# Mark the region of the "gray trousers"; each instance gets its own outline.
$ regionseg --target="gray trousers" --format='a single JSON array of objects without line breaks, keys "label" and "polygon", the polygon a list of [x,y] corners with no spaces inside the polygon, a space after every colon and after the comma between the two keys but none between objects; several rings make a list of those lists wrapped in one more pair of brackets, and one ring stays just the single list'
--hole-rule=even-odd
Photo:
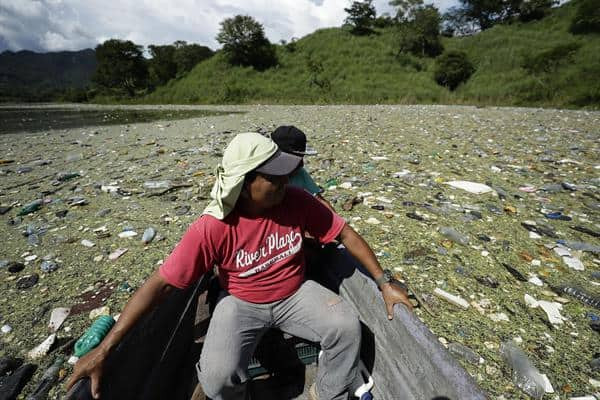
[{"label": "gray trousers", "polygon": [[310,341],[319,342],[322,350],[316,381],[319,400],[348,400],[348,390],[356,375],[359,358],[361,330],[359,320],[345,300],[317,283],[309,280],[303,283],[296,293],[285,299],[273,303],[259,304],[247,302],[227,294],[218,301],[209,326],[200,360],[197,366],[199,380],[206,395],[215,400],[244,400],[245,384],[248,380],[247,367],[262,334],[271,327],[275,327],[287,333]]}]

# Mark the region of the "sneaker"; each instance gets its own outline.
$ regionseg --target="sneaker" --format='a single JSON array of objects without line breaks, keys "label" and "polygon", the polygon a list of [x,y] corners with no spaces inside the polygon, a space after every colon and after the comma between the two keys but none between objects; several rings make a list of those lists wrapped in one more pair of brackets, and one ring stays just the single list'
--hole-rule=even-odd
[{"label": "sneaker", "polygon": [[310,386],[309,391],[309,395],[311,400],[319,400],[317,393],[316,387],[316,383],[314,383]]}]

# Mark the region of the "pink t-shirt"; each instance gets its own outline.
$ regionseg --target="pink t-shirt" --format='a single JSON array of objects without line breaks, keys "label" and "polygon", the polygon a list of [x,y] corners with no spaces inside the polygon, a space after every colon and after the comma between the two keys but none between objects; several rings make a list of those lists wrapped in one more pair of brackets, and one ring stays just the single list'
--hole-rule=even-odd
[{"label": "pink t-shirt", "polygon": [[215,265],[219,266],[219,277],[221,286],[231,294],[245,301],[256,303],[264,303],[276,301],[289,296],[297,290],[304,280],[305,263],[302,243],[304,232],[308,233],[321,243],[331,242],[338,236],[345,224],[344,219],[330,210],[311,195],[300,189],[288,187],[284,199],[281,204],[271,209],[268,217],[259,217],[251,218],[240,215],[235,209],[222,221],[209,215],[203,215],[193,223],[168,258],[160,268],[160,274],[170,284],[179,288],[184,288],[192,284]]}]

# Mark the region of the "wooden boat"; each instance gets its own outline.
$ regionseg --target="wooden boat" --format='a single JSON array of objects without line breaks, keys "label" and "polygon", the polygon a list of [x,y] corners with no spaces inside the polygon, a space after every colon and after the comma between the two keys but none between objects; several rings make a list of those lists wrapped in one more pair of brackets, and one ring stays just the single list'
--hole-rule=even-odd
[{"label": "wooden boat", "polygon": [[[375,400],[483,400],[487,397],[471,377],[452,357],[423,323],[412,313],[400,306],[396,306],[394,319],[388,322],[381,296],[375,284],[356,261],[343,248],[325,252],[319,263],[317,280],[337,292],[354,306],[363,324],[361,359],[376,383],[371,391]],[[206,399],[196,378],[195,364],[201,351],[203,337],[209,322],[209,307],[206,300],[210,278],[202,278],[195,288],[176,292],[134,329],[115,350],[108,361],[102,385],[102,399]],[[308,354],[303,363],[298,356],[298,349],[311,353],[311,345],[274,333],[262,340],[256,355],[261,362],[260,366],[253,365],[255,378],[248,384],[252,399],[301,400],[309,398],[307,394],[316,374],[315,353]],[[88,399],[89,382],[81,380],[68,398],[79,400]]]}]

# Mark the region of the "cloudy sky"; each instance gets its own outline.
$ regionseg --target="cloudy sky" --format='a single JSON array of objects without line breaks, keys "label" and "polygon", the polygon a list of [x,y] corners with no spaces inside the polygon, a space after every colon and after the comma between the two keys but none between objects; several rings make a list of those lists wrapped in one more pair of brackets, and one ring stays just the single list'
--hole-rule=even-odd
[{"label": "cloudy sky", "polygon": [[[219,47],[215,39],[220,27],[218,22],[238,14],[250,15],[263,24],[267,36],[271,42],[301,37],[323,27],[340,26],[346,16],[344,8],[349,6],[351,0],[131,0],[0,0],[0,52],[8,49],[15,51],[24,49],[41,52],[91,48],[110,38],[130,40],[140,45],[159,44],[169,44],[177,40],[184,40],[190,43],[198,43],[214,49]],[[378,15],[392,11],[387,0],[374,0]],[[443,11],[456,4],[458,0],[432,0],[434,4]]]}]

